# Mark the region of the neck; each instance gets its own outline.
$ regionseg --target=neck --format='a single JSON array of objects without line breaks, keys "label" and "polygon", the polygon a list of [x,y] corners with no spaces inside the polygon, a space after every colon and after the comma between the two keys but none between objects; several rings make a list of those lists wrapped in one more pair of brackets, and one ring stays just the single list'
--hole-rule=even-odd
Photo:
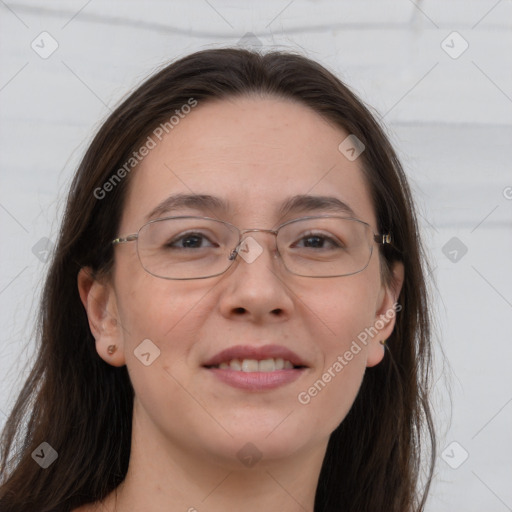
[{"label": "neck", "polygon": [[259,512],[263,510],[278,510],[282,512],[313,512],[315,493],[327,443],[327,439],[322,445],[302,450],[284,459],[269,459],[264,456],[257,463],[253,457],[257,449],[249,445],[245,447],[243,462],[236,456],[230,460],[216,454],[209,454],[188,446],[184,447],[165,436],[142,416],[137,419],[135,409],[134,415],[130,461],[125,481],[106,499],[101,510],[107,512],[133,512],[143,510],[150,512],[203,512],[224,512],[231,509],[247,512]]}]

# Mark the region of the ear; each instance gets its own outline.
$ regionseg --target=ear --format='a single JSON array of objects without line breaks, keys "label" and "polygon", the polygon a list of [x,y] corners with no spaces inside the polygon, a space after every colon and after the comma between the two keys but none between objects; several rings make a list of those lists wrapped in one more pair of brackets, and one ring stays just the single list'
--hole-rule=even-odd
[{"label": "ear", "polygon": [[404,279],[404,267],[403,263],[398,261],[393,264],[391,271],[392,275],[390,284],[383,283],[380,290],[376,307],[376,312],[373,324],[374,334],[369,344],[367,363],[368,367],[374,366],[381,362],[384,356],[384,347],[383,343],[392,334],[396,321],[396,315],[401,309],[400,304],[397,308],[397,301],[401,291]]},{"label": "ear", "polygon": [[[87,313],[90,329],[96,341],[96,349],[99,355],[103,360],[112,365],[118,367],[123,366],[125,362],[122,332],[118,316],[116,297],[112,285],[105,280],[98,280],[92,271],[89,267],[83,267],[79,272],[77,279],[78,288],[81,300]],[[114,351],[108,349],[113,346],[116,347]]]}]

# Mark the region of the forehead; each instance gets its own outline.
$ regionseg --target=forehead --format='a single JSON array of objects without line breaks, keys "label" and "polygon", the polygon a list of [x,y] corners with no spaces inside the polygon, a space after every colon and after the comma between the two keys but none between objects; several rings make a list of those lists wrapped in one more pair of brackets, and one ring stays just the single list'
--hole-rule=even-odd
[{"label": "forehead", "polygon": [[187,205],[182,200],[179,211],[220,217],[241,226],[275,226],[283,212],[283,204],[295,196],[317,196],[334,198],[348,205],[354,212],[356,217],[375,226],[375,217],[366,180],[359,160],[350,161],[338,150],[338,146],[349,134],[342,129],[331,124],[311,109],[299,103],[273,98],[245,97],[199,104],[187,115],[181,118],[161,141],[152,134],[155,144],[132,173],[129,189],[122,220],[123,229],[136,230],[147,220],[151,212],[171,195],[209,195],[219,197],[228,207],[218,211],[201,209],[191,203]]}]

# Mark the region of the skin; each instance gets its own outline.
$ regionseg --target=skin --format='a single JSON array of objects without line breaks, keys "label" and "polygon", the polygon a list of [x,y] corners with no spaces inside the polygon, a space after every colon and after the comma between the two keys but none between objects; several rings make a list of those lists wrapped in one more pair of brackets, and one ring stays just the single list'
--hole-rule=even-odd
[{"label": "skin", "polygon": [[[367,367],[380,363],[385,351],[379,341],[389,337],[396,321],[382,316],[393,307],[403,282],[403,266],[397,263],[393,270],[397,282],[392,289],[382,282],[377,245],[367,268],[358,274],[336,278],[318,279],[295,276],[285,271],[277,255],[272,252],[274,236],[263,233],[251,233],[265,251],[251,264],[240,259],[223,275],[208,279],[184,281],[158,279],[144,271],[138,259],[135,242],[115,247],[115,264],[110,280],[93,280],[86,268],[79,273],[78,286],[100,357],[113,366],[127,365],[135,391],[131,460],[125,481],[101,503],[83,507],[79,511],[205,511],[246,510],[312,511],[317,483],[329,436],[351,408]],[[348,134],[303,105],[275,98],[246,97],[199,105],[156,146],[133,173],[119,232],[120,236],[135,232],[144,224],[144,216],[171,193],[196,193],[216,195],[230,202],[231,212],[217,216],[242,228],[273,228],[288,219],[278,219],[276,211],[286,198],[297,194],[332,195],[351,205],[358,218],[369,223],[377,234],[375,213],[359,159],[351,162],[338,151],[338,145]],[[237,344],[264,345],[268,343],[283,345],[298,353],[310,366],[299,379],[271,391],[251,392],[229,387],[200,366],[219,351]],[[300,404],[296,396],[310,387],[348,349],[357,335],[383,318],[380,331],[308,405]],[[149,366],[142,365],[132,351],[146,338],[157,344],[162,354]],[[250,441],[263,456],[253,467],[243,466],[236,453]],[[181,209],[172,215],[212,215],[211,211]],[[118,347],[114,355],[106,351],[110,344]]]}]

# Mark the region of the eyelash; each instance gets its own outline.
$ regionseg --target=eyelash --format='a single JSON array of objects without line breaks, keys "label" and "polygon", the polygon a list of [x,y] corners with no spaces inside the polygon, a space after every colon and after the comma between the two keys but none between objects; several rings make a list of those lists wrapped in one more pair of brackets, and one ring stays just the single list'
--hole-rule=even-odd
[{"label": "eyelash", "polygon": [[[321,239],[323,242],[327,241],[335,247],[339,248],[343,246],[339,241],[331,236],[320,233],[310,232],[302,235],[299,241],[302,241],[306,239],[315,237]],[[211,243],[211,241],[205,234],[197,232],[192,232],[188,233],[185,233],[176,238],[167,242],[164,246],[166,248],[174,248],[173,245],[188,238],[198,237],[202,240],[207,240]],[[179,247],[184,249],[187,247]]]}]

